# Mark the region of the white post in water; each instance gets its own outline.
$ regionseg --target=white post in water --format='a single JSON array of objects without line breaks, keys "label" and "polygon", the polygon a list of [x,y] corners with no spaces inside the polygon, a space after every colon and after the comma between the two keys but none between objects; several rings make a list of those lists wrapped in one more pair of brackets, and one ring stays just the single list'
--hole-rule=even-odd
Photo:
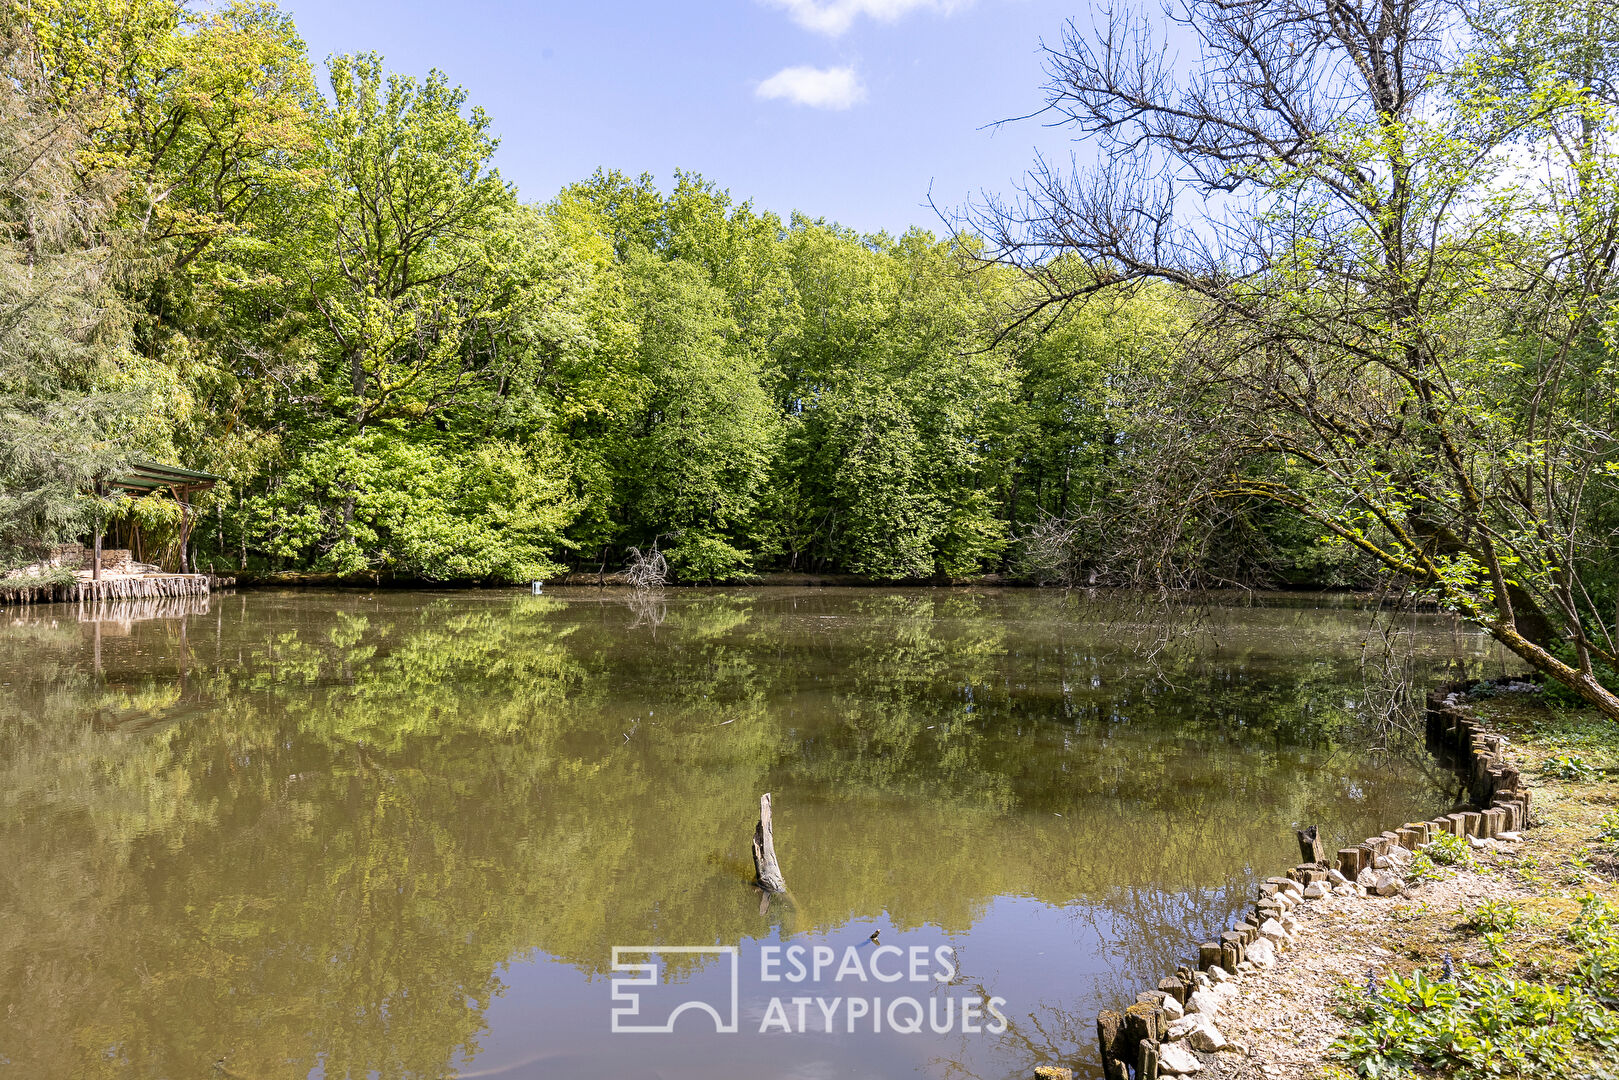
[{"label": "white post in water", "polygon": [[543,580],[534,580],[531,584],[532,595],[542,595]]}]

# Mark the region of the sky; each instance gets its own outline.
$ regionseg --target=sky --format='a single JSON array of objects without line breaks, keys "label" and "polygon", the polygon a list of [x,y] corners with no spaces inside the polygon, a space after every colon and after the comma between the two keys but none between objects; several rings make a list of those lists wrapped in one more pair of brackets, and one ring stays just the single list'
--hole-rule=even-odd
[{"label": "sky", "polygon": [[378,51],[391,70],[420,76],[436,66],[490,114],[501,141],[495,164],[526,201],[542,201],[599,167],[652,173],[666,190],[676,167],[703,174],[735,197],[784,215],[795,209],[866,232],[942,227],[928,200],[953,208],[983,190],[1006,192],[1031,164],[1036,149],[1065,160],[1074,147],[1070,133],[1027,120],[992,130],[985,126],[1041,107],[1041,38],[1055,44],[1070,15],[1089,23],[1088,5],[1079,0],[541,0],[526,3],[486,0],[285,0],[317,65],[336,52]]}]

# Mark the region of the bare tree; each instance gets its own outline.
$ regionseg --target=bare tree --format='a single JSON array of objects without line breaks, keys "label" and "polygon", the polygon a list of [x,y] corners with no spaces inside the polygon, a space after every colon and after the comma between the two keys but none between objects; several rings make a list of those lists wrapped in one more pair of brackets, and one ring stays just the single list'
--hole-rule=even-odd
[{"label": "bare tree", "polygon": [[634,545],[627,549],[628,555],[624,573],[632,586],[639,591],[662,588],[669,582],[669,569],[667,561],[659,549],[655,540],[651,548],[644,552]]},{"label": "bare tree", "polygon": [[[989,240],[993,260],[1020,268],[1036,294],[1011,323],[1047,318],[1102,291],[1169,285],[1185,298],[1194,328],[1174,369],[1141,390],[1134,453],[1163,461],[1176,482],[1139,505],[1137,577],[1154,583],[1193,536],[1188,506],[1265,500],[1292,508],[1426,599],[1475,622],[1530,665],[1619,719],[1619,697],[1598,672],[1619,667],[1612,546],[1619,459],[1619,370],[1608,342],[1619,240],[1619,157],[1612,143],[1619,106],[1619,15],[1611,4],[1525,1],[1468,6],[1445,0],[1183,0],[1159,20],[1108,9],[1090,31],[1070,22],[1048,58],[1047,114],[1099,148],[1096,167],[1060,169],[1040,160],[1014,197],[985,199],[967,217]],[[1170,39],[1188,42],[1189,65],[1170,53]]]}]

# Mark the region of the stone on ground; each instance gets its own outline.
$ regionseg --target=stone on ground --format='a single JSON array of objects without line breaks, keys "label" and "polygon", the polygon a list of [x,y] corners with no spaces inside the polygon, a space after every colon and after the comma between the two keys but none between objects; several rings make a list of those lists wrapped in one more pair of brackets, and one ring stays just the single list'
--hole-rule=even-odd
[{"label": "stone on ground", "polygon": [[1210,1022],[1206,1017],[1196,1013],[1185,1016],[1182,1020],[1171,1022],[1166,1029],[1166,1039],[1170,1042],[1175,1042],[1186,1038],[1194,1030]]},{"label": "stone on ground", "polygon": [[1161,1074],[1174,1075],[1190,1075],[1201,1071],[1202,1065],[1192,1053],[1179,1043],[1171,1043],[1162,1047],[1159,1054],[1159,1069]]},{"label": "stone on ground", "polygon": [[1198,1025],[1188,1033],[1185,1041],[1192,1049],[1204,1052],[1216,1052],[1224,1049],[1229,1045],[1228,1041],[1211,1020]]}]

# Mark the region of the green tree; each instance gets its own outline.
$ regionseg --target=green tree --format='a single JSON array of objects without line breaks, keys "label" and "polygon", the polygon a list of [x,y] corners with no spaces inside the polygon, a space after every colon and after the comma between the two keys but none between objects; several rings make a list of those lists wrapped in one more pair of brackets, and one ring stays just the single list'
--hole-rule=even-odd
[{"label": "green tree", "polygon": [[1436,0],[1335,4],[1195,1],[1187,24],[1203,60],[1183,85],[1155,45],[1154,28],[1119,16],[1095,39],[1070,23],[1048,87],[1050,109],[1103,146],[1102,166],[1091,175],[1036,171],[1023,204],[991,203],[980,217],[1004,260],[1023,268],[1045,307],[1149,282],[1168,282],[1184,294],[1196,330],[1168,378],[1136,387],[1169,482],[1143,485],[1133,507],[1156,533],[1141,532],[1134,558],[1150,580],[1188,542],[1189,506],[1269,500],[1310,519],[1322,534],[1361,552],[1402,584],[1475,622],[1529,664],[1619,719],[1619,694],[1598,676],[1619,659],[1612,609],[1586,586],[1591,567],[1611,563],[1612,537],[1593,528],[1619,468],[1616,368],[1610,344],[1616,214],[1615,116],[1611,5],[1490,4],[1466,35],[1446,33],[1451,7]]},{"label": "green tree", "polygon": [[48,75],[41,71],[41,46],[34,27],[14,9],[0,9],[0,571],[27,561],[91,524],[92,504],[81,495],[121,461],[132,402],[115,391],[120,361],[127,358],[128,319],[111,282],[118,264],[110,222],[120,190],[118,177],[108,170],[82,166],[90,142],[83,115],[94,111],[94,101],[60,98]]},{"label": "green tree", "polygon": [[667,557],[680,575],[696,580],[725,580],[751,568],[745,531],[752,521],[776,446],[778,430],[774,408],[760,384],[758,371],[736,342],[724,294],[712,285],[700,268],[683,261],[664,262],[642,254],[631,261],[631,302],[643,315],[638,356],[645,397],[614,457],[623,481],[624,517],[633,537],[643,542],[668,535]]},{"label": "green tree", "polygon": [[803,314],[800,329],[776,348],[773,372],[790,426],[788,451],[773,489],[781,545],[793,561],[815,568],[831,565],[878,578],[963,578],[993,564],[1006,541],[1004,518],[987,489],[995,416],[1008,399],[1010,383],[1002,354],[984,349],[994,281],[964,274],[961,248],[915,229],[897,240],[884,236],[861,238],[819,222],[797,219],[789,239],[790,268]]},{"label": "green tree", "polygon": [[323,190],[312,221],[319,261],[308,266],[310,299],[331,339],[331,355],[322,379],[330,407],[359,431],[375,420],[397,417],[417,419],[443,409],[463,386],[462,344],[468,322],[483,312],[480,294],[468,286],[481,264],[481,237],[512,194],[488,163],[496,147],[485,112],[475,107],[464,116],[465,93],[434,70],[424,81],[385,72],[376,54],[336,57],[328,64],[334,98],[320,118]]}]

